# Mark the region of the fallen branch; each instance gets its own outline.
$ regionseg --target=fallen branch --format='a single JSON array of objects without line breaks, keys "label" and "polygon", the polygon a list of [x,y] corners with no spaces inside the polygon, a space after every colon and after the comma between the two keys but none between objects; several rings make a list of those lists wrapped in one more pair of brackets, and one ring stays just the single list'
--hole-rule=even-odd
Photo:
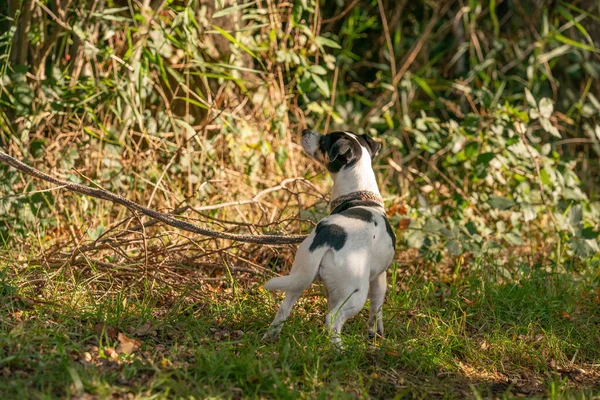
[{"label": "fallen branch", "polygon": [[282,244],[294,244],[302,242],[308,235],[252,235],[236,234],[216,231],[204,228],[186,221],[177,219],[170,215],[162,213],[149,209],[115,194],[102,189],[92,188],[57,178],[42,172],[0,151],[0,160],[10,165],[16,169],[32,176],[63,187],[74,192],[117,203],[159,221],[176,228],[214,238],[224,239],[247,243],[279,245]]}]

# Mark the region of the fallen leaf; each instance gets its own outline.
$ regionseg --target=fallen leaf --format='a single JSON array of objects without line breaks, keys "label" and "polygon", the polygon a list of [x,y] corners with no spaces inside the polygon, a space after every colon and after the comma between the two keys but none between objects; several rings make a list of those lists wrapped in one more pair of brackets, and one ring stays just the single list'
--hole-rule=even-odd
[{"label": "fallen leaf", "polygon": [[23,322],[21,316],[22,318],[23,312],[24,311],[19,310],[13,313],[12,312],[12,316],[16,322],[20,323]]},{"label": "fallen leaf", "polygon": [[397,214],[400,215],[406,215],[408,210],[405,204],[398,203],[394,203],[388,208],[388,212],[387,213],[389,216],[393,216]]},{"label": "fallen leaf", "polygon": [[144,324],[133,331],[133,334],[137,336],[144,336],[149,335],[156,336],[157,334],[156,330],[152,325],[150,322],[145,322]]},{"label": "fallen leaf", "polygon": [[244,332],[240,330],[234,330],[231,334],[231,338],[234,340],[239,340],[244,336]]},{"label": "fallen leaf", "polygon": [[391,349],[387,349],[389,350],[386,350],[386,354],[390,356],[398,356],[399,353],[395,350]]},{"label": "fallen leaf", "polygon": [[398,224],[398,230],[404,230],[408,228],[410,224],[411,220],[407,218],[404,218],[400,220]]},{"label": "fallen leaf", "polygon": [[106,324],[102,322],[98,322],[94,327],[94,331],[100,336],[104,333],[106,334],[109,339],[113,341],[117,339],[117,334],[118,332],[116,328],[112,326]]},{"label": "fallen leaf", "polygon": [[573,318],[567,311],[564,311],[561,313],[561,317],[566,320],[573,320]]},{"label": "fallen leaf", "polygon": [[127,337],[124,333],[118,333],[118,339],[120,343],[115,351],[119,354],[125,353],[126,354],[131,354],[140,349],[141,345],[141,341]]},{"label": "fallen leaf", "polygon": [[229,339],[230,335],[230,333],[226,331],[216,331],[213,336],[215,341],[223,341]]}]

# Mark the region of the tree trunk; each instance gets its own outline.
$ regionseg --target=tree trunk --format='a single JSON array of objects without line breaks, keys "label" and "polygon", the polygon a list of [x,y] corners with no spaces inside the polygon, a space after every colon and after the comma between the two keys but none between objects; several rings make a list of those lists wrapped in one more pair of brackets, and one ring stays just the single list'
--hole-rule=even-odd
[{"label": "tree trunk", "polygon": [[[31,23],[32,13],[34,4],[33,0],[24,0],[20,10],[18,17],[17,29],[13,38],[10,57],[10,61],[11,65],[27,65],[28,48],[29,44],[28,35]],[[12,0],[9,4],[9,12],[13,17],[17,17],[18,4],[18,0]]]}]

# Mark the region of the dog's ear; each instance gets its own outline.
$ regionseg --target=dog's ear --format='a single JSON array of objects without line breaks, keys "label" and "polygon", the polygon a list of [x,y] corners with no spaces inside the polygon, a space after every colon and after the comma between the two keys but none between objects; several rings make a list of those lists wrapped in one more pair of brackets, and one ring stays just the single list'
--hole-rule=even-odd
[{"label": "dog's ear", "polygon": [[366,134],[362,134],[361,136],[365,141],[367,143],[367,147],[371,155],[371,157],[374,157],[379,152],[382,147],[382,145],[378,142],[373,139],[368,135]]},{"label": "dog's ear", "polygon": [[336,141],[330,148],[328,153],[330,164],[339,158],[343,158],[347,160],[351,158],[353,149],[349,140],[343,138]]}]

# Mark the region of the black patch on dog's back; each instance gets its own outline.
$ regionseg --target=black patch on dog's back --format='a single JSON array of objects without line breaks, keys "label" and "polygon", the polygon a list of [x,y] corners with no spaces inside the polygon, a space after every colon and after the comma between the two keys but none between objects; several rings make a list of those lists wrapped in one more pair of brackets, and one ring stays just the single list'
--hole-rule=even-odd
[{"label": "black patch on dog's back", "polygon": [[340,213],[340,215],[348,218],[357,219],[364,221],[368,223],[370,222],[374,222],[374,218],[373,213],[369,210],[362,207],[356,208],[350,208]]},{"label": "black patch on dog's back", "polygon": [[340,250],[344,245],[347,239],[347,233],[341,226],[334,224],[329,224],[321,221],[316,228],[316,234],[309,248],[311,252],[322,246],[328,246],[336,250]]},{"label": "black patch on dog's back", "polygon": [[383,217],[385,224],[387,234],[389,235],[392,240],[393,247],[395,248],[396,244],[396,236],[385,214],[384,213]]}]

